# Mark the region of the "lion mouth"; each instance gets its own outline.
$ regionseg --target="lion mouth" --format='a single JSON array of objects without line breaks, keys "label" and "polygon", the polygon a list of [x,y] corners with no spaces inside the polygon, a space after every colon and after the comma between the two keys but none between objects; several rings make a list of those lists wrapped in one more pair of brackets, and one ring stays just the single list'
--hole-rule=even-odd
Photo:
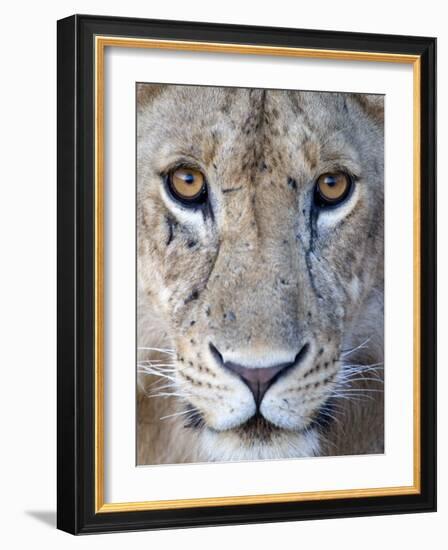
[{"label": "lion mouth", "polygon": [[[318,429],[321,431],[326,431],[334,421],[333,415],[329,415],[328,410],[333,410],[334,400],[330,398],[320,408],[316,410],[309,422],[306,426],[296,430],[292,430],[280,427],[276,425],[264,417],[259,410],[251,417],[239,425],[225,431],[231,431],[237,434],[243,439],[265,441],[276,435],[287,432],[304,433],[312,429]],[[206,424],[201,412],[197,408],[190,404],[188,408],[191,410],[187,420],[184,424],[184,428],[196,429],[207,428],[213,431],[218,431]]]},{"label": "lion mouth", "polygon": [[276,434],[284,432],[285,430],[275,425],[264,417],[261,413],[258,412],[245,422],[233,430],[240,435],[242,439],[254,440],[255,439],[263,441],[268,440]]},{"label": "lion mouth", "polygon": [[[246,438],[253,439],[265,439],[276,431],[278,433],[286,431],[267,420],[258,410],[253,416],[239,425],[224,431],[232,431]],[[185,428],[197,429],[206,428],[216,432],[217,430],[210,426],[208,426],[202,414],[197,408],[190,404],[188,404],[189,413],[188,418],[184,424]]]}]

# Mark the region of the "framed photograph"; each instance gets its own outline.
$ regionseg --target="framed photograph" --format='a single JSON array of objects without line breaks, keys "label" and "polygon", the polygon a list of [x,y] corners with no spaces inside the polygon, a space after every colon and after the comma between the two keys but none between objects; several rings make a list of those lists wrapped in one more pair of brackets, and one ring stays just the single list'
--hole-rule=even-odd
[{"label": "framed photograph", "polygon": [[279,521],[429,511],[436,508],[435,359],[436,355],[435,140],[435,38],[428,38],[74,15],[58,22],[58,528],[74,534],[130,530]]}]

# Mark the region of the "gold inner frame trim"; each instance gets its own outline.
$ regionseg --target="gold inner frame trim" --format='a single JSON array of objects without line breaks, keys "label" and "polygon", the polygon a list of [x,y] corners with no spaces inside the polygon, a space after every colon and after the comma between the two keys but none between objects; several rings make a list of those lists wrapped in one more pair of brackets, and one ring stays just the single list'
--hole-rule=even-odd
[{"label": "gold inner frame trim", "polygon": [[[421,438],[420,411],[421,406],[420,367],[420,249],[421,243],[420,184],[421,146],[420,142],[421,104],[420,98],[421,80],[421,61],[419,56],[384,53],[265,46],[206,42],[129,38],[113,36],[96,36],[94,44],[95,74],[95,274],[95,352],[94,356],[95,382],[95,477],[95,513],[103,513],[251,504],[307,501],[419,494],[421,489],[421,458],[420,454]],[[263,55],[338,60],[402,63],[413,65],[413,198],[414,202],[413,219],[413,296],[414,300],[413,399],[413,485],[408,486],[287,493],[134,502],[106,503],[104,499],[104,56],[106,47],[142,48],[213,53],[230,53],[248,55]]]}]

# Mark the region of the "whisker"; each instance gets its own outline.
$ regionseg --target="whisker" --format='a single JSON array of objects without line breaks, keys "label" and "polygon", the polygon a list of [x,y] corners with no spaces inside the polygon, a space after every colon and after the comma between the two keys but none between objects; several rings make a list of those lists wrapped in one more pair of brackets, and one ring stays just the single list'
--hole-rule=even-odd
[{"label": "whisker", "polygon": [[168,368],[172,368],[177,364],[173,362],[171,363],[159,363],[155,361],[139,361],[141,360],[137,361],[137,365],[147,365],[152,366],[155,368],[165,369]]},{"label": "whisker", "polygon": [[171,375],[152,369],[154,368],[148,367],[144,367],[139,366],[137,370],[138,373],[142,373],[150,375],[158,376],[158,377],[167,379],[172,381],[174,382],[177,380],[172,376]]},{"label": "whisker", "polygon": [[330,413],[328,410],[324,409],[319,409],[319,415],[324,415],[324,416],[329,418],[339,425],[340,425],[340,419],[339,419]]},{"label": "whisker", "polygon": [[190,397],[186,394],[182,394],[174,392],[159,392],[157,393],[149,393],[146,395],[150,398],[167,397],[176,397],[183,398]]},{"label": "whisker", "polygon": [[368,346],[365,345],[371,340],[371,337],[367,338],[367,339],[357,346],[349,349],[347,350],[342,350],[341,355],[344,357],[349,355],[360,349],[364,349]]},{"label": "whisker", "polygon": [[356,378],[350,377],[341,377],[341,382],[346,383],[350,383],[360,381],[373,381],[379,383],[384,383],[384,382],[381,378],[371,377],[360,377]]},{"label": "whisker", "polygon": [[148,364],[156,366],[165,367],[171,367],[177,363],[175,361],[169,362],[163,362],[155,360],[139,360],[138,359],[137,364]]},{"label": "whisker", "polygon": [[368,365],[360,364],[343,364],[342,368],[345,370],[346,369],[360,370],[367,369],[373,369],[384,370],[384,364],[385,363],[381,362],[380,363],[366,364]]},{"label": "whisker", "polygon": [[338,375],[339,380],[350,380],[356,377],[364,379],[374,378],[373,379],[379,382],[384,382],[384,377],[379,373],[375,371],[351,371],[347,372],[341,371]]},{"label": "whisker", "polygon": [[168,415],[161,417],[160,416],[160,420],[164,420],[166,419],[184,415],[197,411],[197,409],[193,408],[192,409],[188,409],[184,411],[182,411]]},{"label": "whisker", "polygon": [[149,386],[147,389],[146,394],[149,395],[154,395],[158,393],[159,392],[166,392],[171,391],[176,392],[180,389],[173,384],[172,385],[168,385],[153,387]]},{"label": "whisker", "polygon": [[158,390],[162,390],[177,387],[177,383],[169,381],[168,384],[166,379],[160,379],[155,381],[148,385],[148,388],[153,388]]},{"label": "whisker", "polygon": [[333,397],[339,400],[344,400],[358,402],[362,402],[364,398],[364,400],[369,399],[373,399],[371,398],[373,397],[364,395],[365,396],[349,395],[339,394],[333,393],[332,396]]},{"label": "whisker", "polygon": [[348,392],[367,393],[384,393],[383,389],[357,388],[341,388],[342,393],[343,392]]}]

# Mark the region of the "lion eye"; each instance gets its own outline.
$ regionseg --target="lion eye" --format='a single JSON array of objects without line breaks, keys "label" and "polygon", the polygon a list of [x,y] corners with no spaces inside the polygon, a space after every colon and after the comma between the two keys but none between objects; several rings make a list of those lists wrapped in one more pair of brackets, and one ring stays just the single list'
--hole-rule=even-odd
[{"label": "lion eye", "polygon": [[319,176],[316,182],[315,191],[315,198],[318,205],[324,207],[338,204],[344,200],[349,194],[353,184],[351,176],[344,172],[340,172],[336,173],[325,173]]},{"label": "lion eye", "polygon": [[206,197],[206,183],[204,175],[198,170],[190,168],[181,167],[171,171],[168,175],[168,186],[174,197],[185,203],[199,204],[205,201]]}]

